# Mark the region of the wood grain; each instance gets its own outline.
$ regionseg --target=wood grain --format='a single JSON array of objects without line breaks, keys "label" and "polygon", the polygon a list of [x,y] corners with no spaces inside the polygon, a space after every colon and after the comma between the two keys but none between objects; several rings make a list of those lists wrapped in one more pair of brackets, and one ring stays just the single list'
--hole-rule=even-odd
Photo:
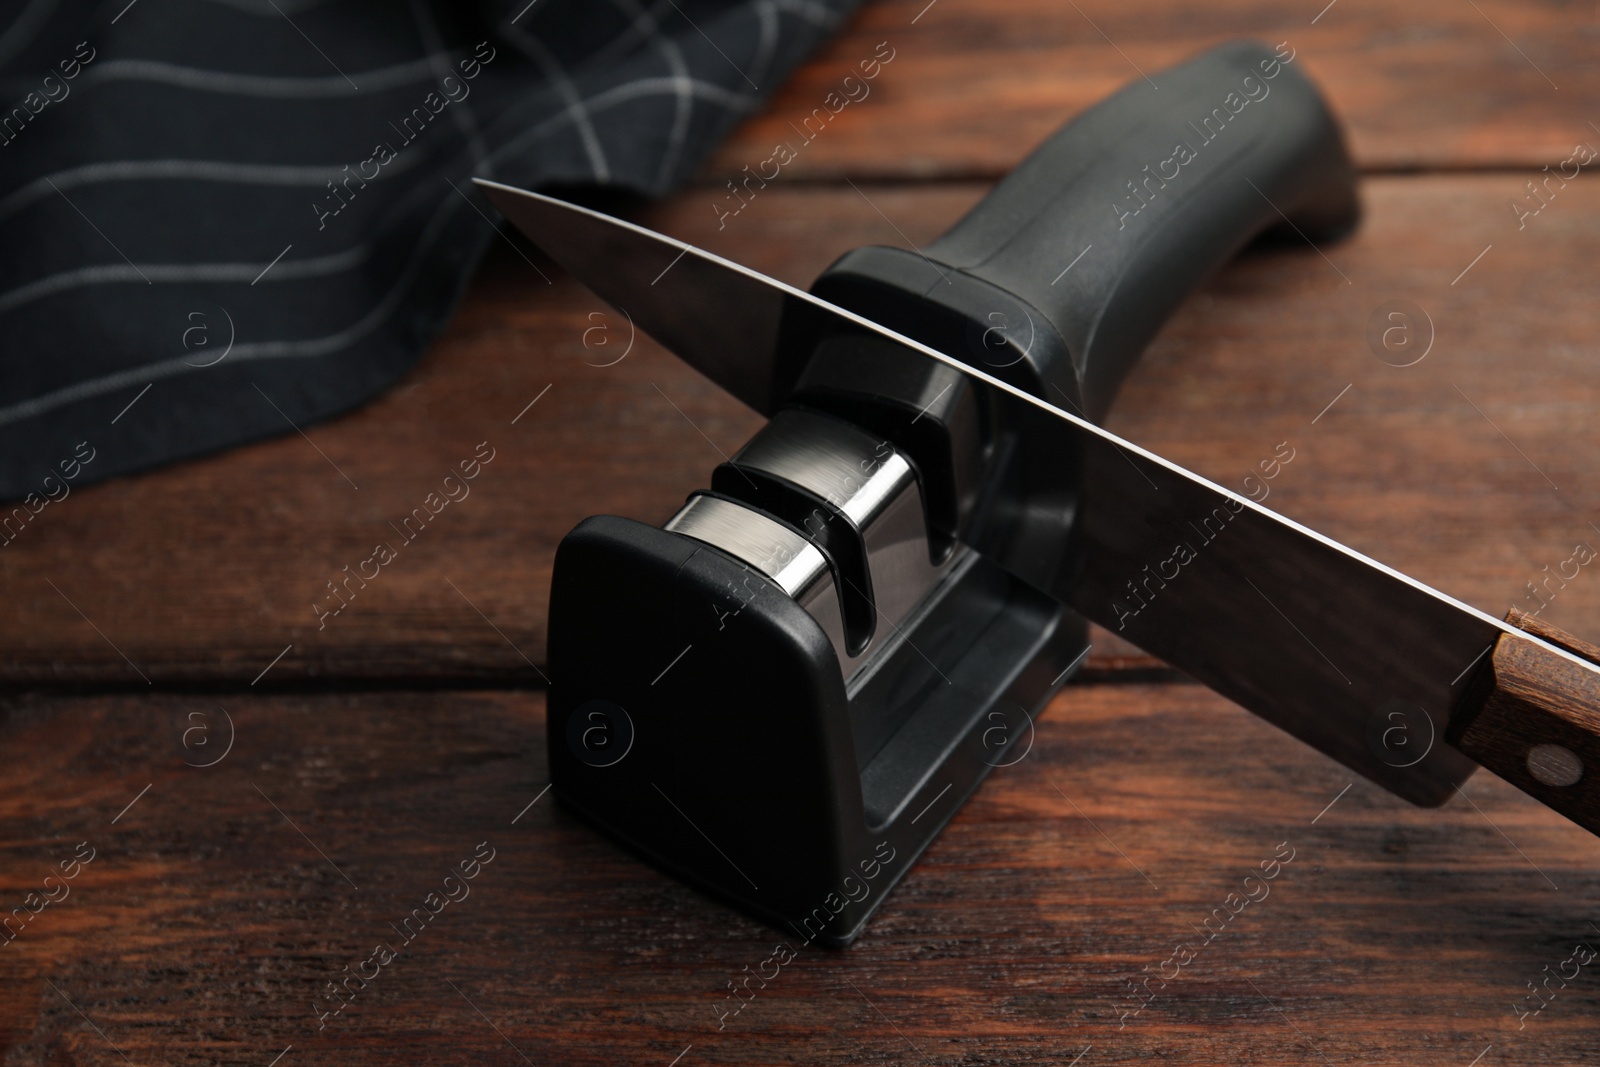
[{"label": "wood grain", "polygon": [[[544,798],[543,702],[539,694],[382,692],[314,695],[23,698],[0,703],[0,747],[17,754],[0,778],[0,900],[11,909],[83,840],[97,851],[64,900],[44,908],[0,954],[0,1061],[9,1064],[258,1064],[314,1063],[524,1063],[561,1065],[757,1063],[1066,1064],[1091,1044],[1079,1067],[1158,1060],[1172,1064],[1397,1063],[1462,1067],[1493,1044],[1482,1064],[1576,1064],[1600,1057],[1600,985],[1587,968],[1538,1013],[1519,1020],[1513,1006],[1580,941],[1598,945],[1591,904],[1600,888],[1600,842],[1489,775],[1466,784],[1469,803],[1414,810],[1196,685],[1071,685],[1040,723],[1033,752],[983,785],[849,951],[805,950],[719,1032],[727,982],[764,959],[781,937],[641,864]],[[358,961],[484,840],[496,857],[390,966],[321,1030],[311,1002],[329,1007],[324,984]],[[1153,973],[1283,842],[1294,857],[1150,1005],[1132,1017],[1128,983]],[[219,700],[238,730],[231,752],[210,768],[226,738]]]},{"label": "wood grain", "polygon": [[[1577,140],[1600,144],[1589,104],[1600,90],[1600,25],[1590,4],[1505,0],[1413,0],[1402,5],[1375,0],[1339,0],[1314,21],[1328,0],[1270,5],[1251,0],[1179,5],[1039,0],[891,0],[870,4],[719,151],[703,173],[716,183],[771,156],[776,143],[788,142],[800,149],[784,175],[809,179],[999,177],[1062,122],[1124,85],[1234,37],[1289,43],[1345,124],[1357,163],[1370,170],[1540,168],[1565,158]],[[895,55],[893,60],[809,142],[795,132],[832,91],[863,89],[842,84],[884,41]]]},{"label": "wood grain", "polygon": [[[248,684],[291,645],[258,685],[385,679],[540,682],[550,562],[559,537],[586,515],[603,512],[660,522],[760,425],[758,419],[641,335],[625,360],[626,323],[566,278],[549,286],[508,249],[485,265],[451,331],[407,378],[366,408],[309,431],[313,441],[363,486],[357,493],[298,435],[73,493],[0,551],[0,679],[25,684]],[[1600,185],[1575,181],[1521,233],[1505,204],[1520,182],[1495,175],[1380,178],[1365,183],[1367,221],[1353,240],[1321,251],[1296,246],[1258,251],[1229,267],[1181,310],[1133,373],[1110,418],[1112,429],[1233,489],[1285,440],[1296,457],[1268,484],[1268,505],[1496,615],[1526,600],[1525,584],[1599,534],[1587,523],[1600,494],[1592,413],[1600,399],[1588,264],[1600,221]],[[721,232],[694,189],[645,217],[648,222],[790,282],[805,284],[841,251],[864,242],[923,242],[953,221],[986,187],[962,185],[773,188]],[[325,584],[365,557],[482,440],[498,450],[464,501],[450,506],[397,562],[319,632],[313,602],[331,600]],[[1389,367],[1367,348],[1367,324],[1382,303],[1413,299],[1433,321],[1433,351],[1414,367]],[[1544,616],[1578,634],[1600,634],[1600,585],[1588,567],[1561,591]],[[1102,634],[1091,667],[1152,669],[1154,661]]]},{"label": "wood grain", "polygon": [[[1414,810],[1102,631],[1087,670],[1042,719],[1031,755],[984,784],[847,953],[804,952],[719,1031],[729,981],[767,957],[779,937],[641,864],[540,795],[547,781],[541,694],[544,632],[553,546],[577,520],[600,511],[660,522],[760,421],[625,323],[546,264],[553,286],[503,243],[482,267],[454,324],[411,374],[367,407],[307,432],[362,488],[349,485],[298,435],[71,493],[0,552],[0,918],[0,1064],[765,1063],[1573,1064],[1600,1060],[1594,967],[1555,981],[1580,944],[1596,945],[1597,840],[1487,772],[1442,810]],[[1109,423],[1118,432],[1235,490],[1253,473],[1269,505],[1491,613],[1534,608],[1528,587],[1598,537],[1593,259],[1600,228],[1600,180],[1584,171],[1520,228],[1511,204],[1531,176],[1593,138],[1600,30],[1592,5],[1544,0],[1157,3],[881,0],[864,9],[674,197],[641,220],[800,286],[859,243],[925,244],[1062,121],[1125,83],[1235,35],[1288,41],[1348,126],[1369,213],[1359,234],[1340,246],[1258,249],[1225,270],[1179,312],[1129,379]],[[482,440],[496,459],[405,554],[320,631],[312,605]],[[719,230],[714,209],[726,177],[768,156],[883,41],[895,58],[757,199]],[[354,967],[482,841],[497,851],[471,887],[324,1028],[328,983]],[[1130,983],[1152,978],[1282,842],[1295,859],[1139,1013]],[[1600,582],[1587,565],[1541,608],[1541,618],[1590,639],[1600,635]],[[1403,299],[1417,364],[1369,343],[1369,328]],[[96,851],[63,899],[27,916],[83,841]],[[1263,478],[1281,442],[1295,457]]]}]

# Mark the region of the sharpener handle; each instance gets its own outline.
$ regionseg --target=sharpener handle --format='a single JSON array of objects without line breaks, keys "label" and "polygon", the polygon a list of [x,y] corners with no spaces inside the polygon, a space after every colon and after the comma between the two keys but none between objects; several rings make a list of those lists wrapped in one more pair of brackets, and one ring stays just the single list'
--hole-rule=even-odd
[{"label": "sharpener handle", "polygon": [[1187,293],[1249,241],[1270,228],[1318,242],[1350,230],[1359,218],[1354,172],[1337,124],[1289,47],[1242,41],[1220,46],[1178,67],[1141,79],[1069,122],[1036,150],[948,232],[920,253],[869,247],[843,257],[812,290],[1098,422],[1140,352]]}]

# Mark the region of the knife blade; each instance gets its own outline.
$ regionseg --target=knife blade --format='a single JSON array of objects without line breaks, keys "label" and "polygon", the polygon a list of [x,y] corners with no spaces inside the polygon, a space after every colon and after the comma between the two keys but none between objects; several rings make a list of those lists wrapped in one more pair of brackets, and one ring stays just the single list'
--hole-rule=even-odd
[{"label": "knife blade", "polygon": [[[685,360],[757,411],[770,411],[775,390],[770,368],[752,355],[774,351],[786,309],[799,305],[844,330],[865,330],[960,373],[1003,395],[1009,414],[1021,422],[1029,448],[1083,456],[1083,488],[1074,567],[1057,560],[1002,559],[1014,573],[1352,769],[1416,804],[1441,804],[1476,766],[1441,740],[1465,690],[1463,674],[1501,635],[1537,639],[1086,421],[861,316],[701,249],[628,222],[547,196],[479,180],[495,205],[555,261]],[[1368,740],[1370,722],[1392,704],[1419,707],[1436,738],[1425,756],[1406,767],[1387,762]],[[1169,580],[1162,576],[1182,543],[1194,553]],[[1551,646],[1552,652],[1595,668]]]},{"label": "knife blade", "polygon": [[[1594,685],[1600,668],[1559,644],[1528,634],[1102,429],[1081,412],[1099,413],[1115,385],[1086,355],[1112,315],[1103,313],[1086,335],[1066,325],[1071,373],[1048,370],[1029,382],[1005,370],[1017,361],[989,361],[991,373],[913,337],[922,324],[901,309],[888,324],[646,228],[546,196],[479,179],[478,185],[511,222],[564,268],[707,377],[760,413],[770,415],[783,403],[799,372],[784,350],[801,323],[807,336],[865,334],[955,373],[990,396],[1032,465],[1070,464],[1078,493],[1061,509],[1016,521],[1071,529],[1060,553],[1040,553],[1041,538],[1014,526],[967,531],[972,545],[1015,575],[1398,795],[1423,806],[1444,803],[1478,764],[1448,741],[1475,704],[1469,693],[1495,648],[1521,649]],[[1146,306],[1127,307],[1121,347],[1138,349],[1181,296],[1171,283]],[[1183,275],[1180,291],[1242,241],[1212,235],[1206,258]],[[922,256],[932,289],[962,254],[960,240],[946,243],[944,264]],[[1086,280],[1110,288],[1099,296],[1113,303],[1126,272]],[[1156,242],[1151,272],[1172,274],[1170,251]],[[1126,228],[1127,216],[1115,210],[1084,226]],[[1217,204],[1213,183],[1186,206]],[[1232,229],[1259,230],[1259,216],[1232,220]],[[1060,409],[1039,396],[1053,387],[1068,406]],[[966,259],[980,264],[986,254],[968,239]],[[1214,155],[1216,174],[1227,175],[1232,162]],[[1258,141],[1247,141],[1244,154],[1259,153]],[[1022,313],[1041,301],[1030,292]]]}]

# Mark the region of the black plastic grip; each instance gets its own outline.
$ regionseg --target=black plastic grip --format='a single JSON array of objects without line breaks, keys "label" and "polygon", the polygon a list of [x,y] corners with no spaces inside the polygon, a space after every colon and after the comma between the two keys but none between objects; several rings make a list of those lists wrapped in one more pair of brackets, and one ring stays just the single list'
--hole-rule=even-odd
[{"label": "black plastic grip", "polygon": [[1355,173],[1336,122],[1289,48],[1239,40],[1130,85],[1068,123],[1035,151],[945,235],[920,252],[870,246],[847,254],[819,278],[812,291],[1094,420],[1101,419],[1125,374],[1169,315],[1197,284],[1261,232],[1276,228],[1292,237],[1320,241],[1348,232],[1359,218]]}]

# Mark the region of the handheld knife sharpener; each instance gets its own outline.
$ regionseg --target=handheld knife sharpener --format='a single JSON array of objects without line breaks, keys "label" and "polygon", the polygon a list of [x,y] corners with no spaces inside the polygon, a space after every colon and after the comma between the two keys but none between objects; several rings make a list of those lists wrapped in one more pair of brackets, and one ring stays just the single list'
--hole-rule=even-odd
[{"label": "handheld knife sharpener", "polygon": [[811,943],[848,945],[890,889],[989,772],[1023,757],[1033,742],[1033,719],[1088,649],[1085,622],[956,537],[957,512],[984,488],[978,477],[993,461],[974,387],[957,372],[925,360],[903,368],[898,383],[884,380],[894,353],[879,352],[878,373],[862,373],[870,341],[855,339],[824,345],[788,404],[660,528],[608,515],[585,520],[559,546],[552,596],[550,745],[553,780],[563,801],[677,876]]},{"label": "handheld knife sharpener", "polygon": [[651,304],[650,332],[772,420],[661,528],[612,516],[586,519],[556,553],[550,615],[549,759],[557,797],[662,868],[809,942],[844,946],[987,772],[1026,753],[1034,716],[1086,652],[1086,624],[1065,602],[1107,621],[1083,553],[1105,499],[1080,500],[1089,463],[1082,436],[1053,433],[1035,406],[1004,402],[998,388],[898,342],[891,330],[1086,420],[1100,420],[1125,373],[1185,295],[1254,237],[1268,231],[1326,240],[1352,229],[1359,216],[1354,171],[1337,124],[1288,47],[1234,41],[1157,75],[1161,93],[1139,80],[1059,129],[949,231],[920,252],[868,247],[845,254],[799,302],[776,283],[622,223],[596,228],[507,188],[495,200],[534,239],[549,232],[564,264],[617,304]]}]

